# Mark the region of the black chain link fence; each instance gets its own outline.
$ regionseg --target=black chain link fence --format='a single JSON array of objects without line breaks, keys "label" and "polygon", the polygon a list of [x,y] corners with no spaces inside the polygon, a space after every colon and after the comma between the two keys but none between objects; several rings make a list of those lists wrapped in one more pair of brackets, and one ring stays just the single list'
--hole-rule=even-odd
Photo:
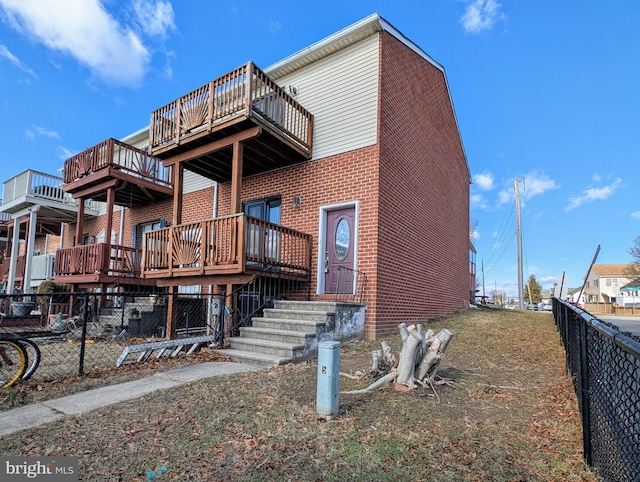
[{"label": "black chain link fence", "polygon": [[48,293],[44,295],[0,295],[0,334],[9,333],[29,338],[37,344],[41,353],[40,365],[31,380],[46,387],[46,382],[70,376],[82,375],[134,361],[140,353],[133,351],[127,359],[120,359],[126,348],[140,344],[165,340],[169,306],[174,308],[174,339],[208,337],[205,341],[210,344],[221,343],[221,318],[224,295],[188,294],[180,293],[175,295],[142,293],[131,293]]},{"label": "black chain link fence", "polygon": [[582,417],[585,461],[606,481],[640,481],[640,337],[620,332],[617,326],[594,318],[588,313],[570,304],[554,299],[554,315],[566,354],[567,370],[573,381]]}]

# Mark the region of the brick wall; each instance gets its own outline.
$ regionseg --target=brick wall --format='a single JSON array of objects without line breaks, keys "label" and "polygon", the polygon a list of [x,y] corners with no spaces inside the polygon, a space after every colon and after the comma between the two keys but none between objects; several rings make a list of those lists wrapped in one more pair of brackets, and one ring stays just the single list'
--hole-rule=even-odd
[{"label": "brick wall", "polygon": [[469,292],[469,174],[443,73],[384,31],[381,35],[380,122],[380,175],[378,279],[381,286],[375,304],[376,336],[396,330],[399,322],[418,322],[467,307]]}]

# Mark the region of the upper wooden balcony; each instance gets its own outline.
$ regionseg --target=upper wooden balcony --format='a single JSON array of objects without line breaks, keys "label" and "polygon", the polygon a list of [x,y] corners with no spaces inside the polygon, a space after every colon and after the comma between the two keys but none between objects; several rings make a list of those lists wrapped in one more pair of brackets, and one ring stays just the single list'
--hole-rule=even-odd
[{"label": "upper wooden balcony", "polygon": [[[64,222],[74,222],[77,216],[78,206],[78,201],[64,191],[63,186],[63,178],[29,169],[5,181],[0,215],[2,220],[11,219],[11,214],[22,213],[27,214],[29,208],[39,207],[37,213],[39,223],[45,223],[58,224]],[[98,206],[94,201],[86,200],[84,208],[85,216],[98,216]]]},{"label": "upper wooden balcony", "polygon": [[210,220],[173,226],[145,233],[142,266],[142,277],[147,278],[171,278],[182,277],[185,285],[191,283],[187,277],[209,276],[272,274],[302,280],[309,280],[311,270],[311,248],[312,236],[272,223],[242,214],[238,214]]},{"label": "upper wooden balcony", "polygon": [[152,154],[165,160],[165,165],[170,165],[172,156],[187,161],[187,169],[223,183],[231,179],[231,148],[224,145],[224,139],[253,127],[260,128],[260,135],[244,141],[243,175],[247,176],[300,162],[312,158],[313,116],[251,62],[152,112],[150,124],[150,148]]},{"label": "upper wooden balcony", "polygon": [[64,190],[75,198],[88,197],[98,201],[106,201],[108,188],[115,188],[114,204],[129,207],[145,204],[172,197],[173,193],[172,167],[165,168],[160,161],[142,150],[110,138],[66,160],[64,166]]}]

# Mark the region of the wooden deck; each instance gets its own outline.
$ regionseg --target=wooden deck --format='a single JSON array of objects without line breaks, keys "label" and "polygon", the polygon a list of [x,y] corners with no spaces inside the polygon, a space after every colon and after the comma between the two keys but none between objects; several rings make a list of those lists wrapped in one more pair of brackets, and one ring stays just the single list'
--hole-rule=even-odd
[{"label": "wooden deck", "polygon": [[111,245],[104,243],[96,243],[57,250],[55,264],[55,282],[84,285],[104,283],[135,284],[144,284],[140,276],[140,263],[142,256],[140,249],[117,245]]},{"label": "wooden deck", "polygon": [[113,139],[108,139],[66,160],[64,166],[64,190],[77,198],[89,197],[97,201],[107,201],[107,189],[114,188],[115,204],[128,207],[146,204],[171,197],[173,193],[173,176],[171,167],[164,167],[160,161],[142,150]]},{"label": "wooden deck", "polygon": [[[244,140],[244,160],[243,175],[247,176],[300,162],[312,158],[313,116],[251,62],[151,112],[150,148],[153,155],[163,159],[164,166],[170,166],[177,162],[188,161],[188,169],[219,182],[229,181],[231,177],[231,163],[230,140],[237,136]],[[259,132],[247,139],[243,134],[257,127]]]},{"label": "wooden deck", "polygon": [[189,277],[224,276],[250,274],[266,274],[277,271],[279,276],[308,281],[310,274],[312,236],[243,214],[229,216],[193,223],[183,224],[145,233],[142,268],[142,277],[147,278],[183,278],[183,284],[190,284]]}]

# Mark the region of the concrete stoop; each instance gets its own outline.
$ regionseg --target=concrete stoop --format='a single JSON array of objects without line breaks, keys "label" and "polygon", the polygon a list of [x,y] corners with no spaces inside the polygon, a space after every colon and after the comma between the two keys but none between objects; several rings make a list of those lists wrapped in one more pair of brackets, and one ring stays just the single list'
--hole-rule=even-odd
[{"label": "concrete stoop", "polygon": [[275,366],[287,363],[304,361],[316,357],[319,342],[329,340],[347,341],[361,336],[364,328],[364,306],[360,305],[331,302],[311,302],[274,300],[274,308],[265,309],[262,317],[253,317],[252,326],[240,328],[240,336],[227,339],[230,349],[217,350],[220,354],[225,355],[236,361],[265,366]]}]

